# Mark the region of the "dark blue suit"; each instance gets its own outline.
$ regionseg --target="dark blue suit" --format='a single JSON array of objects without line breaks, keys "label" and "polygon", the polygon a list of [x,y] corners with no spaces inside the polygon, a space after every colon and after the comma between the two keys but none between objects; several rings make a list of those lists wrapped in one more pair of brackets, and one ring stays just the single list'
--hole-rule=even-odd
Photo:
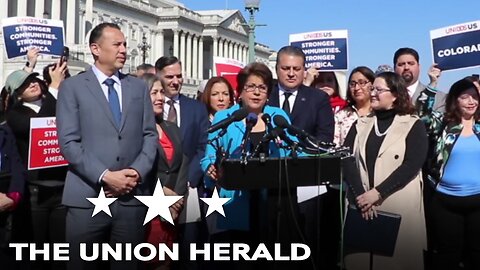
[{"label": "dark blue suit", "polygon": [[200,161],[204,156],[207,140],[207,133],[206,131],[210,124],[207,111],[205,105],[195,100],[180,94],[179,98],[181,123],[180,127],[182,138],[182,146],[184,153],[190,161],[188,176],[188,180],[191,187],[196,187],[201,184],[204,176],[204,174],[200,167]]},{"label": "dark blue suit", "polygon": [[[292,124],[304,130],[318,139],[325,142],[332,142],[334,135],[334,119],[332,109],[329,100],[329,96],[323,91],[302,85],[301,85],[298,90],[294,105],[290,115],[290,117]],[[278,107],[282,107],[279,103],[279,90],[278,85],[276,85],[269,97],[268,105]]]},{"label": "dark blue suit", "polygon": [[[180,94],[179,96],[180,112],[180,128],[182,139],[182,146],[184,153],[190,161],[187,180],[189,181],[191,187],[197,187],[198,196],[203,197],[203,183],[204,173],[201,169],[200,165],[200,161],[204,156],[207,140],[207,133],[206,131],[210,124],[206,107],[203,103]],[[180,256],[184,257],[189,255],[189,247],[190,243],[199,242],[203,242],[207,232],[204,221],[183,224],[178,228],[180,247]],[[180,269],[199,269],[198,262],[190,261],[185,261],[180,263]]]},{"label": "dark blue suit", "polygon": [[[298,90],[294,105],[290,115],[292,124],[304,130],[318,139],[324,142],[332,142],[334,135],[334,117],[328,95],[321,90],[301,85]],[[307,243],[312,250],[312,255],[319,269],[335,269],[327,267],[324,257],[326,252],[324,250],[324,246],[320,246],[320,227],[324,218],[323,207],[327,193],[299,204],[300,211],[303,216],[303,230]],[[279,100],[279,89],[277,84],[269,97],[269,105],[280,107]],[[325,229],[325,236],[330,233]],[[336,256],[332,255],[334,262]]]}]

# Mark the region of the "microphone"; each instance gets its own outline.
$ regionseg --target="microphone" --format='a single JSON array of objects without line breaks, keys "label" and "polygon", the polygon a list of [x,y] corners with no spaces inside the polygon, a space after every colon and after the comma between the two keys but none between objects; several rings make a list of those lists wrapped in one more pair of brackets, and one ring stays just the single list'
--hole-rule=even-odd
[{"label": "microphone", "polygon": [[242,139],[241,146],[241,160],[244,160],[244,162],[246,161],[247,147],[247,143],[248,139],[250,136],[251,131],[256,124],[258,120],[258,116],[254,113],[249,113],[246,118],[246,130]]},{"label": "microphone", "polygon": [[269,131],[272,131],[273,129],[273,127],[271,121],[271,116],[269,114],[265,113],[266,114],[263,114],[261,118],[265,123],[266,124]]},{"label": "microphone", "polygon": [[311,135],[305,131],[295,126],[288,123],[288,122],[283,116],[279,115],[275,115],[273,118],[273,122],[274,122],[276,126],[287,129],[288,132],[293,135],[296,136],[302,140],[308,139],[309,140],[315,142],[317,141],[316,138]]},{"label": "microphone", "polygon": [[245,108],[240,108],[240,109],[234,112],[227,118],[222,120],[215,124],[211,126],[207,129],[207,132],[210,133],[217,131],[217,130],[225,128],[231,124],[231,123],[243,120],[246,116],[247,116],[248,112]]}]

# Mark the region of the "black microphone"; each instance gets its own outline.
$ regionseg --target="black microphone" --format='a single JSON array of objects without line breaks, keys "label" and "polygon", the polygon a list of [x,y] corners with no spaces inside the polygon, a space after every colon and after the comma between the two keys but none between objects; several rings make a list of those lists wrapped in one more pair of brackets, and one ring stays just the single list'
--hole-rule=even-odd
[{"label": "black microphone", "polygon": [[288,123],[288,122],[283,116],[279,115],[275,115],[273,118],[273,122],[274,122],[276,126],[287,129],[288,132],[293,135],[303,140],[307,139],[312,141],[315,142],[317,141],[316,138],[311,135],[305,131],[295,126]]},{"label": "black microphone", "polygon": [[258,116],[254,113],[249,113],[246,118],[246,130],[242,139],[241,146],[241,160],[245,160],[246,159],[247,147],[247,142],[250,135],[251,131],[256,124],[258,120]]},{"label": "black microphone", "polygon": [[245,108],[240,108],[240,109],[234,112],[227,118],[222,120],[215,124],[211,126],[207,129],[207,132],[210,133],[217,131],[217,130],[225,128],[231,124],[231,123],[243,120],[246,116],[247,116],[248,112]]},{"label": "black microphone", "polygon": [[269,131],[269,132],[273,130],[273,127],[271,121],[271,116],[269,114],[265,113],[266,114],[263,114],[261,118],[265,123],[266,124]]}]

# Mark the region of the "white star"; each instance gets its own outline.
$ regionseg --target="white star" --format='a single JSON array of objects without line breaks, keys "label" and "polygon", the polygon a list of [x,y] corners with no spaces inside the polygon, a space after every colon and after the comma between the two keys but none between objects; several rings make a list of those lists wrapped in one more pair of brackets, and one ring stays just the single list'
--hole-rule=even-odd
[{"label": "white star", "polygon": [[148,210],[143,225],[147,224],[150,221],[158,215],[174,225],[174,224],[169,208],[172,205],[182,198],[184,196],[165,196],[162,186],[158,178],[154,192],[152,196],[135,196],[135,198],[142,202],[142,203],[148,207]]},{"label": "white star", "polygon": [[114,202],[117,198],[107,198],[106,199],[104,191],[102,186],[98,197],[96,198],[85,198],[90,202],[95,205],[94,212],[93,210],[92,217],[93,217],[98,213],[102,211],[104,212],[111,217],[112,217],[110,210],[109,205]]},{"label": "white star", "polygon": [[223,205],[228,202],[231,198],[219,198],[219,196],[216,188],[215,186],[212,196],[212,198],[200,198],[204,203],[208,204],[208,208],[206,216],[207,217],[212,213],[216,210],[217,212],[225,217],[224,208],[223,210]]}]

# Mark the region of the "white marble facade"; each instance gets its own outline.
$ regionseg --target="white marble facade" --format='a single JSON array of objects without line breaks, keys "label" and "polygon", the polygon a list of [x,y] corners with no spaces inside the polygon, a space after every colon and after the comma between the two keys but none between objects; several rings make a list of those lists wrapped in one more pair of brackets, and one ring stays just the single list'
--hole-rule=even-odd
[{"label": "white marble facade", "polygon": [[[184,92],[188,95],[194,95],[199,82],[215,74],[213,63],[213,56],[233,58],[245,63],[248,61],[248,30],[245,19],[239,10],[219,10],[197,11],[190,10],[181,3],[173,0],[3,0],[8,7],[0,9],[0,18],[15,16],[32,16],[63,20],[65,27],[65,41],[70,50],[70,69],[75,73],[84,69],[94,62],[90,55],[88,47],[89,31],[96,25],[102,22],[113,22],[119,25],[127,38],[128,50],[128,60],[123,71],[128,72],[134,71],[138,65],[142,63],[142,51],[137,48],[145,34],[147,43],[152,47],[146,52],[146,63],[154,64],[159,57],[166,55],[174,55],[180,58],[183,64],[185,81]],[[3,49],[0,53],[0,66],[2,70],[0,74],[0,79],[3,83],[7,75],[14,70],[23,67],[26,58],[7,59]],[[273,51],[267,46],[257,43],[255,47],[257,61],[269,64],[269,58]],[[41,71],[43,65],[53,62],[51,58],[46,56],[40,58],[36,71]],[[3,36],[0,41],[3,46]]]}]

